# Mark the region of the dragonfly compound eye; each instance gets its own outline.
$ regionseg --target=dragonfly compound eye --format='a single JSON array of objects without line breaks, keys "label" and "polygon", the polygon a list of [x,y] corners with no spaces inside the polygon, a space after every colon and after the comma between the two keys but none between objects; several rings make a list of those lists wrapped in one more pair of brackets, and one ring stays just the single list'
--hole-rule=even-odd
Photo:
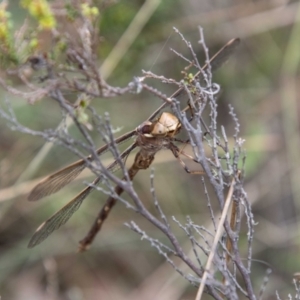
[{"label": "dragonfly compound eye", "polygon": [[148,121],[143,123],[137,127],[137,131],[142,134],[151,134],[153,129],[153,123],[152,123]]}]

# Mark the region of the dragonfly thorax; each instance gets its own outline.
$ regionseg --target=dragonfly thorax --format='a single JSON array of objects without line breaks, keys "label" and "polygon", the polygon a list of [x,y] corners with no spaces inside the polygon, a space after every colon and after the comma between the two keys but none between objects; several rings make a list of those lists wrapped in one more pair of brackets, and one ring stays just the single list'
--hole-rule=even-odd
[{"label": "dragonfly thorax", "polygon": [[164,148],[168,148],[173,138],[179,131],[181,127],[181,123],[179,121],[175,116],[170,113],[164,112],[157,120],[153,122],[147,121],[138,126],[136,130],[137,134],[137,139],[136,141],[139,147],[144,151],[149,152],[150,155],[155,153]]}]

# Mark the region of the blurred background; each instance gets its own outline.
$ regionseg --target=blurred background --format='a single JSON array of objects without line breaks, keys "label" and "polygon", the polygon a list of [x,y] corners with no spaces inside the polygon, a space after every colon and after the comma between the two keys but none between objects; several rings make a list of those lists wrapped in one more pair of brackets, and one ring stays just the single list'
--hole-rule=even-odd
[{"label": "blurred background", "polygon": [[[246,190],[253,208],[254,218],[257,223],[253,248],[253,258],[261,261],[253,261],[253,282],[257,292],[262,283],[268,265],[273,270],[266,288],[264,299],[274,299],[276,290],[285,299],[289,293],[294,294],[293,274],[300,271],[299,247],[300,237],[300,209],[299,114],[300,10],[299,1],[273,0],[266,1],[176,0],[122,0],[118,1],[106,1],[107,8],[103,11],[100,32],[102,43],[99,50],[99,66],[103,63],[140,10],[146,9],[143,15],[145,25],[135,26],[137,33],[132,44],[116,64],[116,68],[106,74],[109,84],[124,86],[135,76],[142,76],[141,70],[150,70],[154,73],[179,80],[182,76],[181,72],[186,65],[171,52],[170,47],[191,57],[185,45],[172,28],[177,27],[191,43],[203,63],[204,56],[199,41],[199,26],[203,26],[206,43],[212,55],[231,39],[241,37],[241,45],[228,62],[215,73],[214,81],[222,86],[219,101],[219,120],[226,128],[229,137],[233,130],[233,125],[228,113],[228,104],[233,104],[241,125],[241,137],[245,138],[246,164]],[[4,120],[0,118],[0,293],[1,299],[125,299],[195,299],[196,289],[176,273],[147,241],[140,241],[140,237],[122,224],[129,220],[134,220],[151,235],[157,235],[157,230],[139,216],[119,205],[114,209],[90,250],[82,254],[76,254],[78,241],[84,237],[106,197],[96,192],[89,196],[80,209],[67,224],[50,236],[45,242],[33,249],[27,249],[28,241],[38,226],[71,199],[84,187],[83,180],[90,180],[87,174],[55,195],[36,203],[27,201],[27,195],[36,183],[45,176],[76,160],[67,150],[57,146],[45,150],[45,142],[40,138],[11,131]],[[206,202],[199,195],[200,177],[187,174],[176,160],[167,151],[158,153],[154,165],[156,194],[166,214],[183,220],[187,214],[202,224],[208,224],[210,220]],[[145,91],[140,94],[101,100],[95,106],[100,113],[109,112],[114,128],[121,128],[118,135],[133,129],[148,117],[161,102]],[[50,101],[44,100],[32,106],[23,99],[9,95],[1,90],[1,106],[5,97],[10,100],[20,123],[37,130],[57,127],[61,118],[60,109]],[[153,206],[149,189],[150,170],[139,172],[134,185],[147,207]],[[9,6],[16,28],[22,24],[26,15],[19,5],[19,1],[9,0]],[[171,86],[163,86],[154,80],[151,84],[168,93],[174,91]],[[184,238],[183,232],[173,224],[178,236]],[[190,244],[186,242],[186,251],[190,251]]]}]

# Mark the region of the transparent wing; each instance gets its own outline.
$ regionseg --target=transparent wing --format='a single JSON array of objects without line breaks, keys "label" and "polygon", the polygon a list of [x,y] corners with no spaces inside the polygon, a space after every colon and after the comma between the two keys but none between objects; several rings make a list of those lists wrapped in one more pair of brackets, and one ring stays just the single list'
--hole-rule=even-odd
[{"label": "transparent wing", "polygon": [[[238,47],[240,43],[240,39],[238,38],[236,38],[231,40],[226,44],[210,59],[209,63],[211,67],[212,71],[214,71],[216,70],[224,64],[235,51],[237,47]],[[204,70],[208,67],[208,63],[201,68]]]},{"label": "transparent wing", "polygon": [[[85,161],[86,160],[82,159],[68,166],[49,176],[42,181],[36,186],[34,188],[29,195],[28,198],[29,201],[36,201],[48,196],[57,192],[72,181],[82,172],[85,167]],[[134,130],[123,135],[115,140],[115,143],[119,144],[135,134]],[[97,149],[97,154],[100,155],[106,152],[109,147],[109,143]],[[89,156],[87,159],[91,159]]]},{"label": "transparent wing", "polygon": [[53,174],[46,178],[37,185],[34,188],[29,195],[28,198],[29,201],[36,201],[42,198],[50,195],[57,192],[65,186],[76,178],[82,171],[85,167],[85,161],[79,161]]},{"label": "transparent wing", "polygon": [[[223,65],[230,57],[233,54],[240,43],[240,38],[236,38],[231,40],[226,44],[211,58],[209,62],[202,67],[194,76],[198,76],[203,79],[203,72],[207,70],[209,66],[211,67],[211,71],[213,72]],[[183,96],[183,98],[188,96],[187,95],[184,91],[184,87],[181,87],[170,96],[169,98],[177,98],[181,99]],[[149,118],[149,120],[153,120],[163,108],[167,106],[167,102],[165,102],[154,112],[153,112]],[[189,110],[189,105],[182,110],[184,111]]]},{"label": "transparent wing", "polygon": [[[58,229],[68,221],[74,213],[78,210],[81,205],[83,201],[89,194],[93,189],[94,184],[95,186],[101,181],[102,177],[100,176],[95,179],[92,184],[93,186],[90,186],[87,187],[83,190],[73,199],[62,208],[58,211],[46,221],[40,225],[31,239],[28,244],[28,248],[32,248],[44,241],[54,231]],[[120,155],[120,160],[125,161],[129,154],[137,145],[136,142],[130,146]],[[115,170],[120,167],[119,166],[117,159],[106,168],[110,171]]]},{"label": "transparent wing", "polygon": [[[43,241],[55,230],[59,228],[68,221],[73,214],[78,210],[83,201],[91,191],[92,187],[90,186],[86,188],[67,204],[61,209],[55,213],[55,214],[42,224],[41,224],[32,237],[28,244],[28,248],[32,248],[39,244]],[[97,184],[100,178],[96,178],[92,184]]]}]

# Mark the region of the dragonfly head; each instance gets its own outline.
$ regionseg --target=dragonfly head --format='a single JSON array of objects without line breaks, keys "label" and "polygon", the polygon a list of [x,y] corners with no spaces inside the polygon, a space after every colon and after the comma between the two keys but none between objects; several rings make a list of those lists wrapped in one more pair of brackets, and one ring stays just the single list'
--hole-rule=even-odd
[{"label": "dragonfly head", "polygon": [[178,134],[179,131],[181,127],[181,123],[179,121],[177,117],[172,114],[164,111],[157,121],[153,123],[153,128],[151,133],[153,136],[160,137],[158,136],[165,137],[172,137]]},{"label": "dragonfly head", "polygon": [[164,112],[157,120],[153,122],[147,121],[143,123],[139,126],[137,128],[137,132],[138,132],[149,138],[158,137],[172,137],[176,135],[179,131],[181,127],[181,123],[179,121],[177,117],[170,113]]}]

